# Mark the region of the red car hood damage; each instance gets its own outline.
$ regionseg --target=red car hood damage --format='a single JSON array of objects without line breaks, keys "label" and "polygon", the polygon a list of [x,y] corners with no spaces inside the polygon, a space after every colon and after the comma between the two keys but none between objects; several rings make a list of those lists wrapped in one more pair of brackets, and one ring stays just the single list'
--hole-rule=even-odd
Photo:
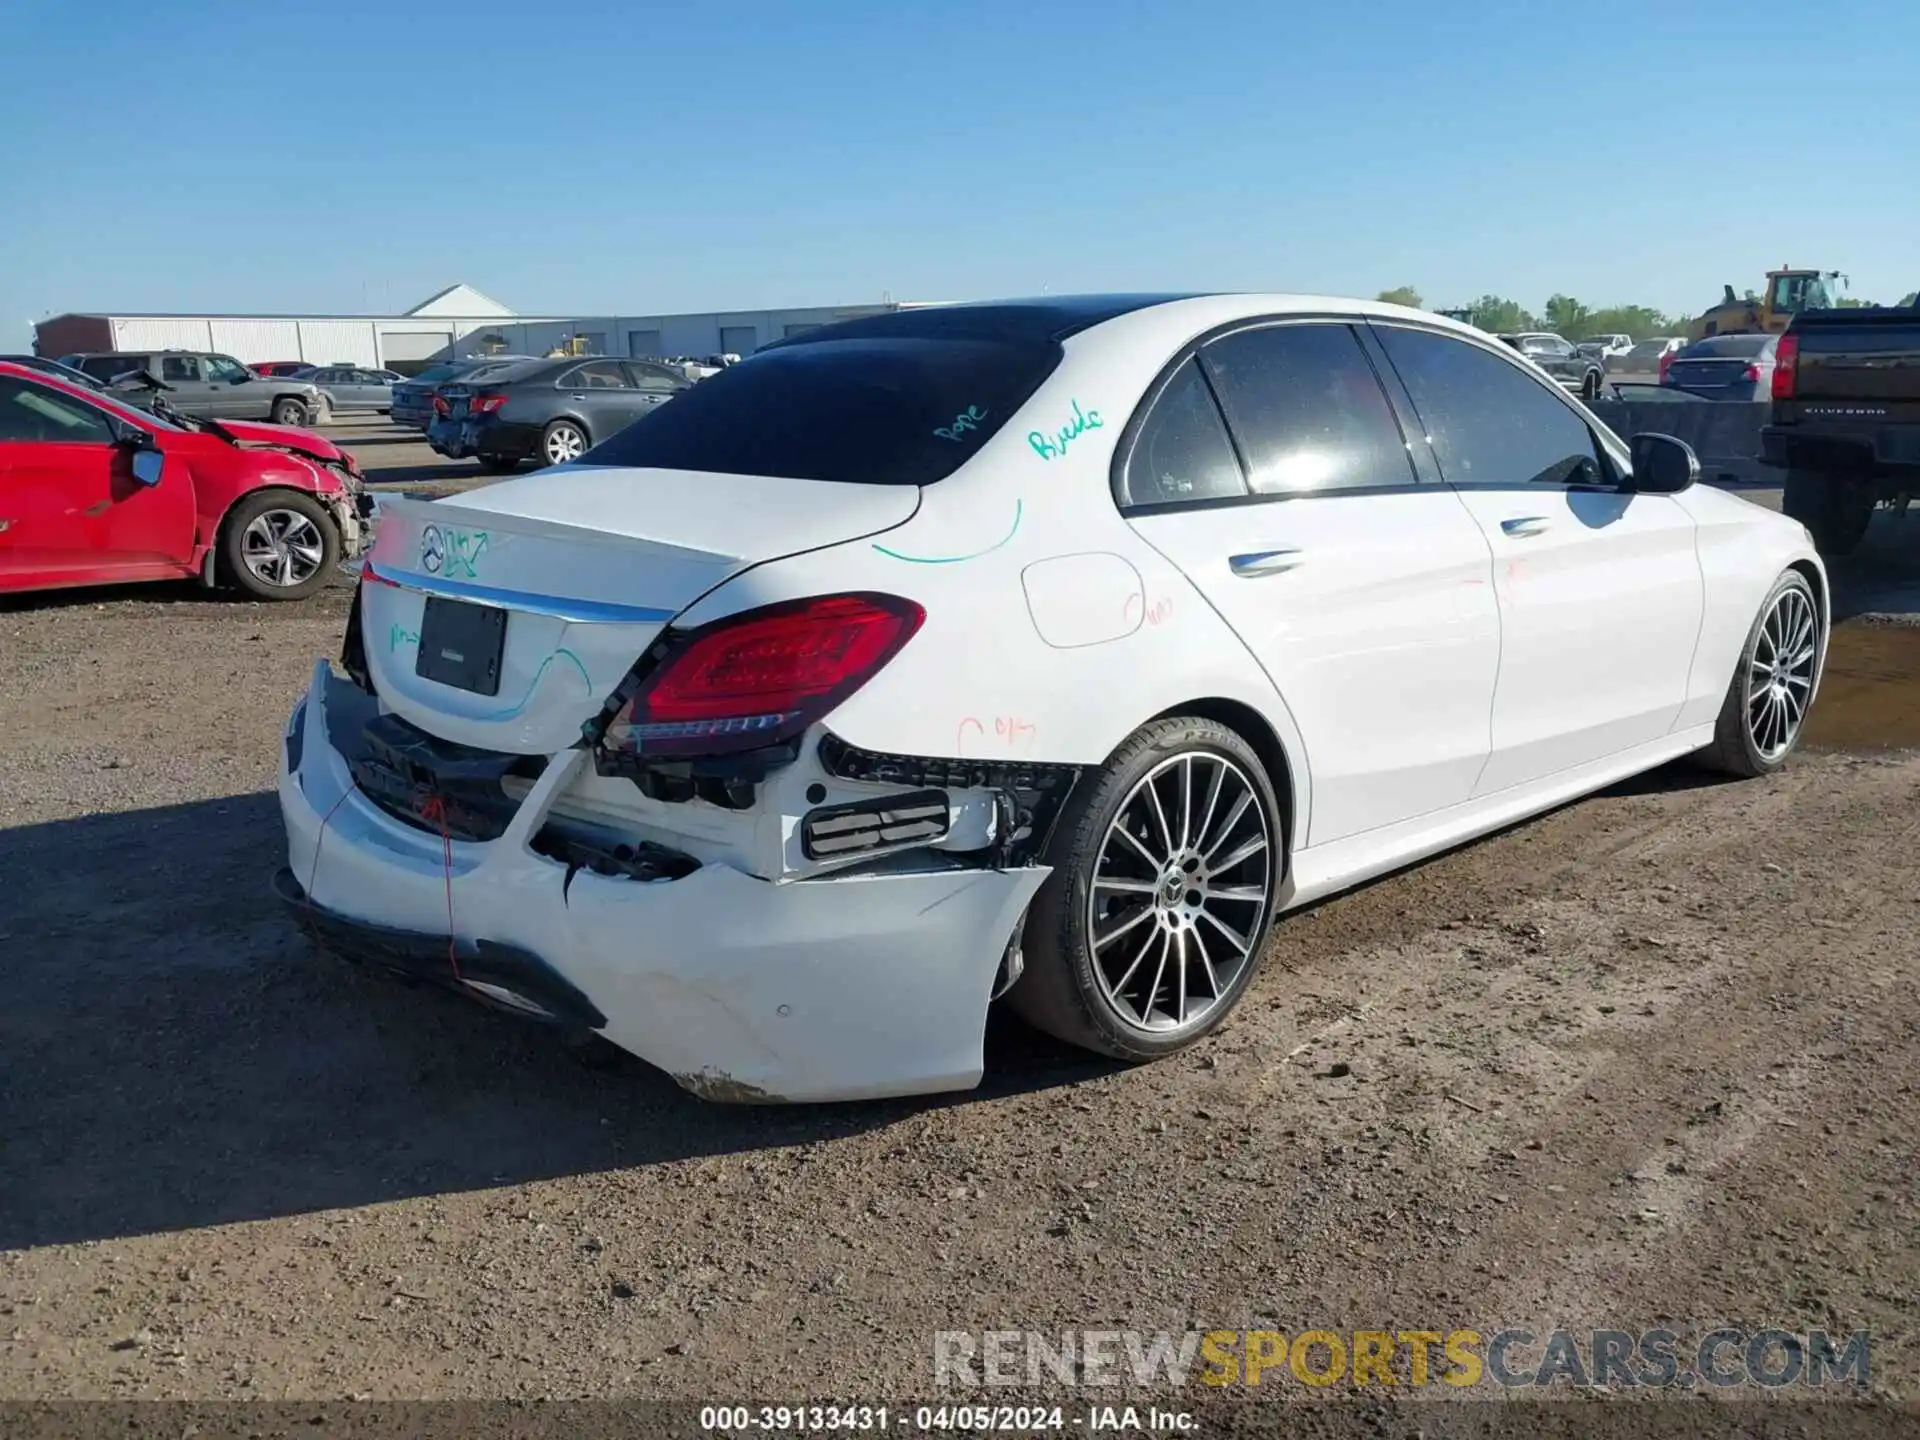
[{"label": "red car hood damage", "polygon": [[357,475],[359,467],[353,457],[324,436],[309,430],[263,423],[221,420],[220,427],[245,445],[269,446],[297,453],[316,460],[339,465]]}]

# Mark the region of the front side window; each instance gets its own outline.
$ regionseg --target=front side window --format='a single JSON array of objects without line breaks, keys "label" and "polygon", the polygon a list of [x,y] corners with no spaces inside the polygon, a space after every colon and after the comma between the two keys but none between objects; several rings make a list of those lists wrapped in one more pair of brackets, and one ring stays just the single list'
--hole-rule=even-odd
[{"label": "front side window", "polygon": [[1155,401],[1137,437],[1127,463],[1123,505],[1137,506],[1235,498],[1247,495],[1246,480],[1216,402],[1196,359],[1188,359],[1179,367]]},{"label": "front side window", "polygon": [[1312,494],[1351,488],[1408,485],[1417,482],[1401,433],[1372,367],[1350,327],[1343,324],[1295,324],[1240,331],[1208,344],[1201,353],[1223,410],[1245,457],[1252,491],[1269,495]]},{"label": "front side window", "polygon": [[589,452],[593,463],[865,484],[926,485],[951,475],[1014,415],[1060,362],[1062,349],[1052,340],[964,335],[880,336],[795,341],[768,349],[693,386]]},{"label": "front side window", "polygon": [[46,387],[12,377],[0,376],[0,442],[23,443],[113,443],[114,429],[104,414],[81,400]]},{"label": "front side window", "polygon": [[211,356],[206,358],[205,365],[208,381],[224,383],[247,379],[247,371],[236,361],[226,356]]},{"label": "front side window", "polygon": [[1568,404],[1527,371],[1470,342],[1428,331],[1376,325],[1376,331],[1421,420],[1445,480],[1455,485],[1600,484],[1605,478],[1592,432]]}]

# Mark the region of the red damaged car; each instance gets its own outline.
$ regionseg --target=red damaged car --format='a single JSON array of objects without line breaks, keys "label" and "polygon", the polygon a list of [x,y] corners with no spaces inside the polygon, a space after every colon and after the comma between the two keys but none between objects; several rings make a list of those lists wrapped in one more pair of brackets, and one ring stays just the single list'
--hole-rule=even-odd
[{"label": "red damaged car", "polygon": [[272,425],[184,418],[168,408],[163,395],[137,403],[133,392],[60,378],[23,365],[0,361],[0,593],[198,576],[207,585],[225,584],[261,600],[297,600],[315,593],[342,559],[359,553],[369,538],[373,506],[353,457],[312,431]]}]

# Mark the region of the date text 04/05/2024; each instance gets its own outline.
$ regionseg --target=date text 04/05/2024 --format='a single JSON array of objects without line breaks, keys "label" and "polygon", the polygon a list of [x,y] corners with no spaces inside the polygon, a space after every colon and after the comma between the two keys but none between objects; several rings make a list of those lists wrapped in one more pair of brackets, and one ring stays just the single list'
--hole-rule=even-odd
[{"label": "date text 04/05/2024", "polygon": [[703,1406],[699,1419],[701,1430],[725,1433],[818,1433],[831,1432],[978,1433],[1113,1432],[1194,1433],[1198,1424],[1190,1412],[1131,1406],[1094,1406],[1082,1415],[1058,1406],[958,1404],[908,1408],[864,1405],[742,1406]]}]

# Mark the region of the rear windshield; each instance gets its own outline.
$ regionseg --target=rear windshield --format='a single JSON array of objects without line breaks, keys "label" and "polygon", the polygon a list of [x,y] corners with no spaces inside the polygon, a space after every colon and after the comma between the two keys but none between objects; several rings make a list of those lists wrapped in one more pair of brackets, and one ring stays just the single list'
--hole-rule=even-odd
[{"label": "rear windshield", "polygon": [[454,378],[476,368],[476,362],[469,362],[444,363],[432,366],[411,377],[414,383],[433,383]]},{"label": "rear windshield", "polygon": [[1775,337],[1769,335],[1763,336],[1744,335],[1709,338],[1699,341],[1687,347],[1679,359],[1696,359],[1720,357],[1750,358],[1764,354],[1772,347]]},{"label": "rear windshield", "polygon": [[704,380],[589,452],[588,463],[868,484],[926,485],[956,471],[1028,399],[1060,362],[1062,351],[1053,340],[955,337],[900,336],[819,340],[779,345]]},{"label": "rear windshield", "polygon": [[557,370],[558,366],[550,360],[518,360],[484,364],[467,370],[457,378],[463,382],[479,382],[504,383],[523,380],[538,376],[544,371]]}]

